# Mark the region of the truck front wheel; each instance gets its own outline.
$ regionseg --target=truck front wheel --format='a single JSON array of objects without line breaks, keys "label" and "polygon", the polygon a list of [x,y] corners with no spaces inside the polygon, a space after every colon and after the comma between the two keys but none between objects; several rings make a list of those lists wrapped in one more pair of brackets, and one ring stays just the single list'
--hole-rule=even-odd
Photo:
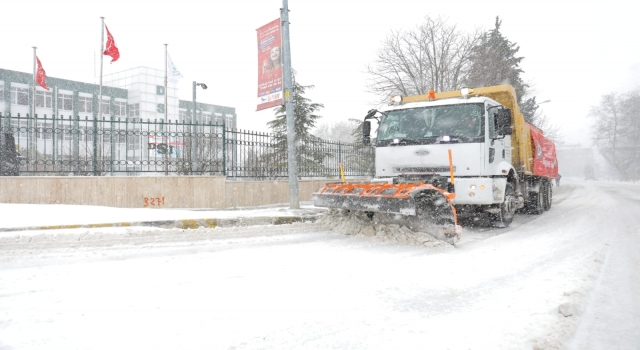
[{"label": "truck front wheel", "polygon": [[495,227],[500,227],[505,228],[509,226],[512,222],[516,211],[517,201],[513,187],[512,183],[507,183],[505,189],[505,194],[503,203],[500,206],[500,212],[496,214],[493,214],[493,218],[492,225]]}]

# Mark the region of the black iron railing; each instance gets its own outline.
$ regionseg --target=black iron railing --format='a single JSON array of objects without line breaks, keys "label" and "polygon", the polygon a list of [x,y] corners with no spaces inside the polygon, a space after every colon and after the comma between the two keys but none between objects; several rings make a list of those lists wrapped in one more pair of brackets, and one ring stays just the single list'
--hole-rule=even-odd
[{"label": "black iron railing", "polygon": [[[288,176],[286,136],[245,130],[227,129],[224,124],[207,124],[143,120],[128,118],[113,118],[93,119],[67,116],[39,117],[0,115],[0,132],[13,137],[17,152],[10,152],[0,146],[0,159],[9,159],[0,163],[0,174],[15,162],[19,175],[87,175],[92,176],[115,175],[220,175],[239,178],[279,178]],[[372,176],[374,153],[372,147],[331,141],[313,137],[300,140],[296,145],[299,177],[340,177],[339,163],[343,164],[346,176]]]}]

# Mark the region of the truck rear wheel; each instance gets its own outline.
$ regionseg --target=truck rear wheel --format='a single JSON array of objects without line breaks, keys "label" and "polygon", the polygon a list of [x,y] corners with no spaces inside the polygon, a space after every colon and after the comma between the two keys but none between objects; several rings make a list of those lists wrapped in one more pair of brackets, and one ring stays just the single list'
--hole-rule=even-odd
[{"label": "truck rear wheel", "polygon": [[526,211],[528,214],[541,215],[545,210],[545,194],[544,196],[545,190],[545,182],[541,182],[538,192],[531,192],[529,196],[529,200],[526,204]]},{"label": "truck rear wheel", "polygon": [[552,202],[552,187],[550,181],[545,181],[544,184],[543,198],[544,202],[544,210],[547,211],[551,208]]},{"label": "truck rear wheel", "polygon": [[492,226],[505,228],[509,226],[512,222],[515,214],[517,201],[515,195],[512,183],[507,183],[505,189],[505,194],[503,203],[500,206],[500,212],[497,214],[493,214]]}]

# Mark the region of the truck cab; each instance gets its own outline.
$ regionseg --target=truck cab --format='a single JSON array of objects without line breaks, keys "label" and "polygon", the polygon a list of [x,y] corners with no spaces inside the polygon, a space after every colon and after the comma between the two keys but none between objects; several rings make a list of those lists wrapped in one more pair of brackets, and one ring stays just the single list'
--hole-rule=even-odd
[{"label": "truck cab", "polygon": [[455,177],[456,196],[453,203],[459,205],[490,205],[503,202],[508,173],[513,172],[510,129],[504,126],[506,108],[496,101],[487,97],[479,96],[467,98],[453,98],[385,106],[379,110],[381,114],[376,141],[376,176],[386,178],[399,178],[406,177],[427,179],[434,176],[438,176],[444,179],[448,177],[450,172],[448,150],[451,150],[453,170]]}]

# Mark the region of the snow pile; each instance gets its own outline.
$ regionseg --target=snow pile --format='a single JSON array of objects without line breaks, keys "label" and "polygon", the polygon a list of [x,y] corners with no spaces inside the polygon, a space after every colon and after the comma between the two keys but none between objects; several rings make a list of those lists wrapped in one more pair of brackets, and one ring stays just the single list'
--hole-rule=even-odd
[{"label": "snow pile", "polygon": [[374,238],[386,242],[397,242],[403,244],[433,248],[454,248],[451,244],[438,238],[433,234],[434,230],[442,230],[441,228],[427,225],[424,223],[417,223],[410,217],[400,215],[377,213],[370,219],[364,212],[350,211],[336,209],[332,209],[316,222],[326,227],[332,231],[346,235],[360,235]]},{"label": "snow pile", "polygon": [[189,242],[220,239],[229,239],[276,235],[305,233],[317,231],[316,225],[309,223],[293,223],[285,225],[274,225],[258,226],[262,229],[256,229],[256,226],[243,226],[189,229],[144,227],[110,227],[102,228],[46,230],[7,232],[0,236],[0,250],[6,249],[31,247],[37,249],[51,247],[69,247],[126,244],[168,243],[175,242]]}]

